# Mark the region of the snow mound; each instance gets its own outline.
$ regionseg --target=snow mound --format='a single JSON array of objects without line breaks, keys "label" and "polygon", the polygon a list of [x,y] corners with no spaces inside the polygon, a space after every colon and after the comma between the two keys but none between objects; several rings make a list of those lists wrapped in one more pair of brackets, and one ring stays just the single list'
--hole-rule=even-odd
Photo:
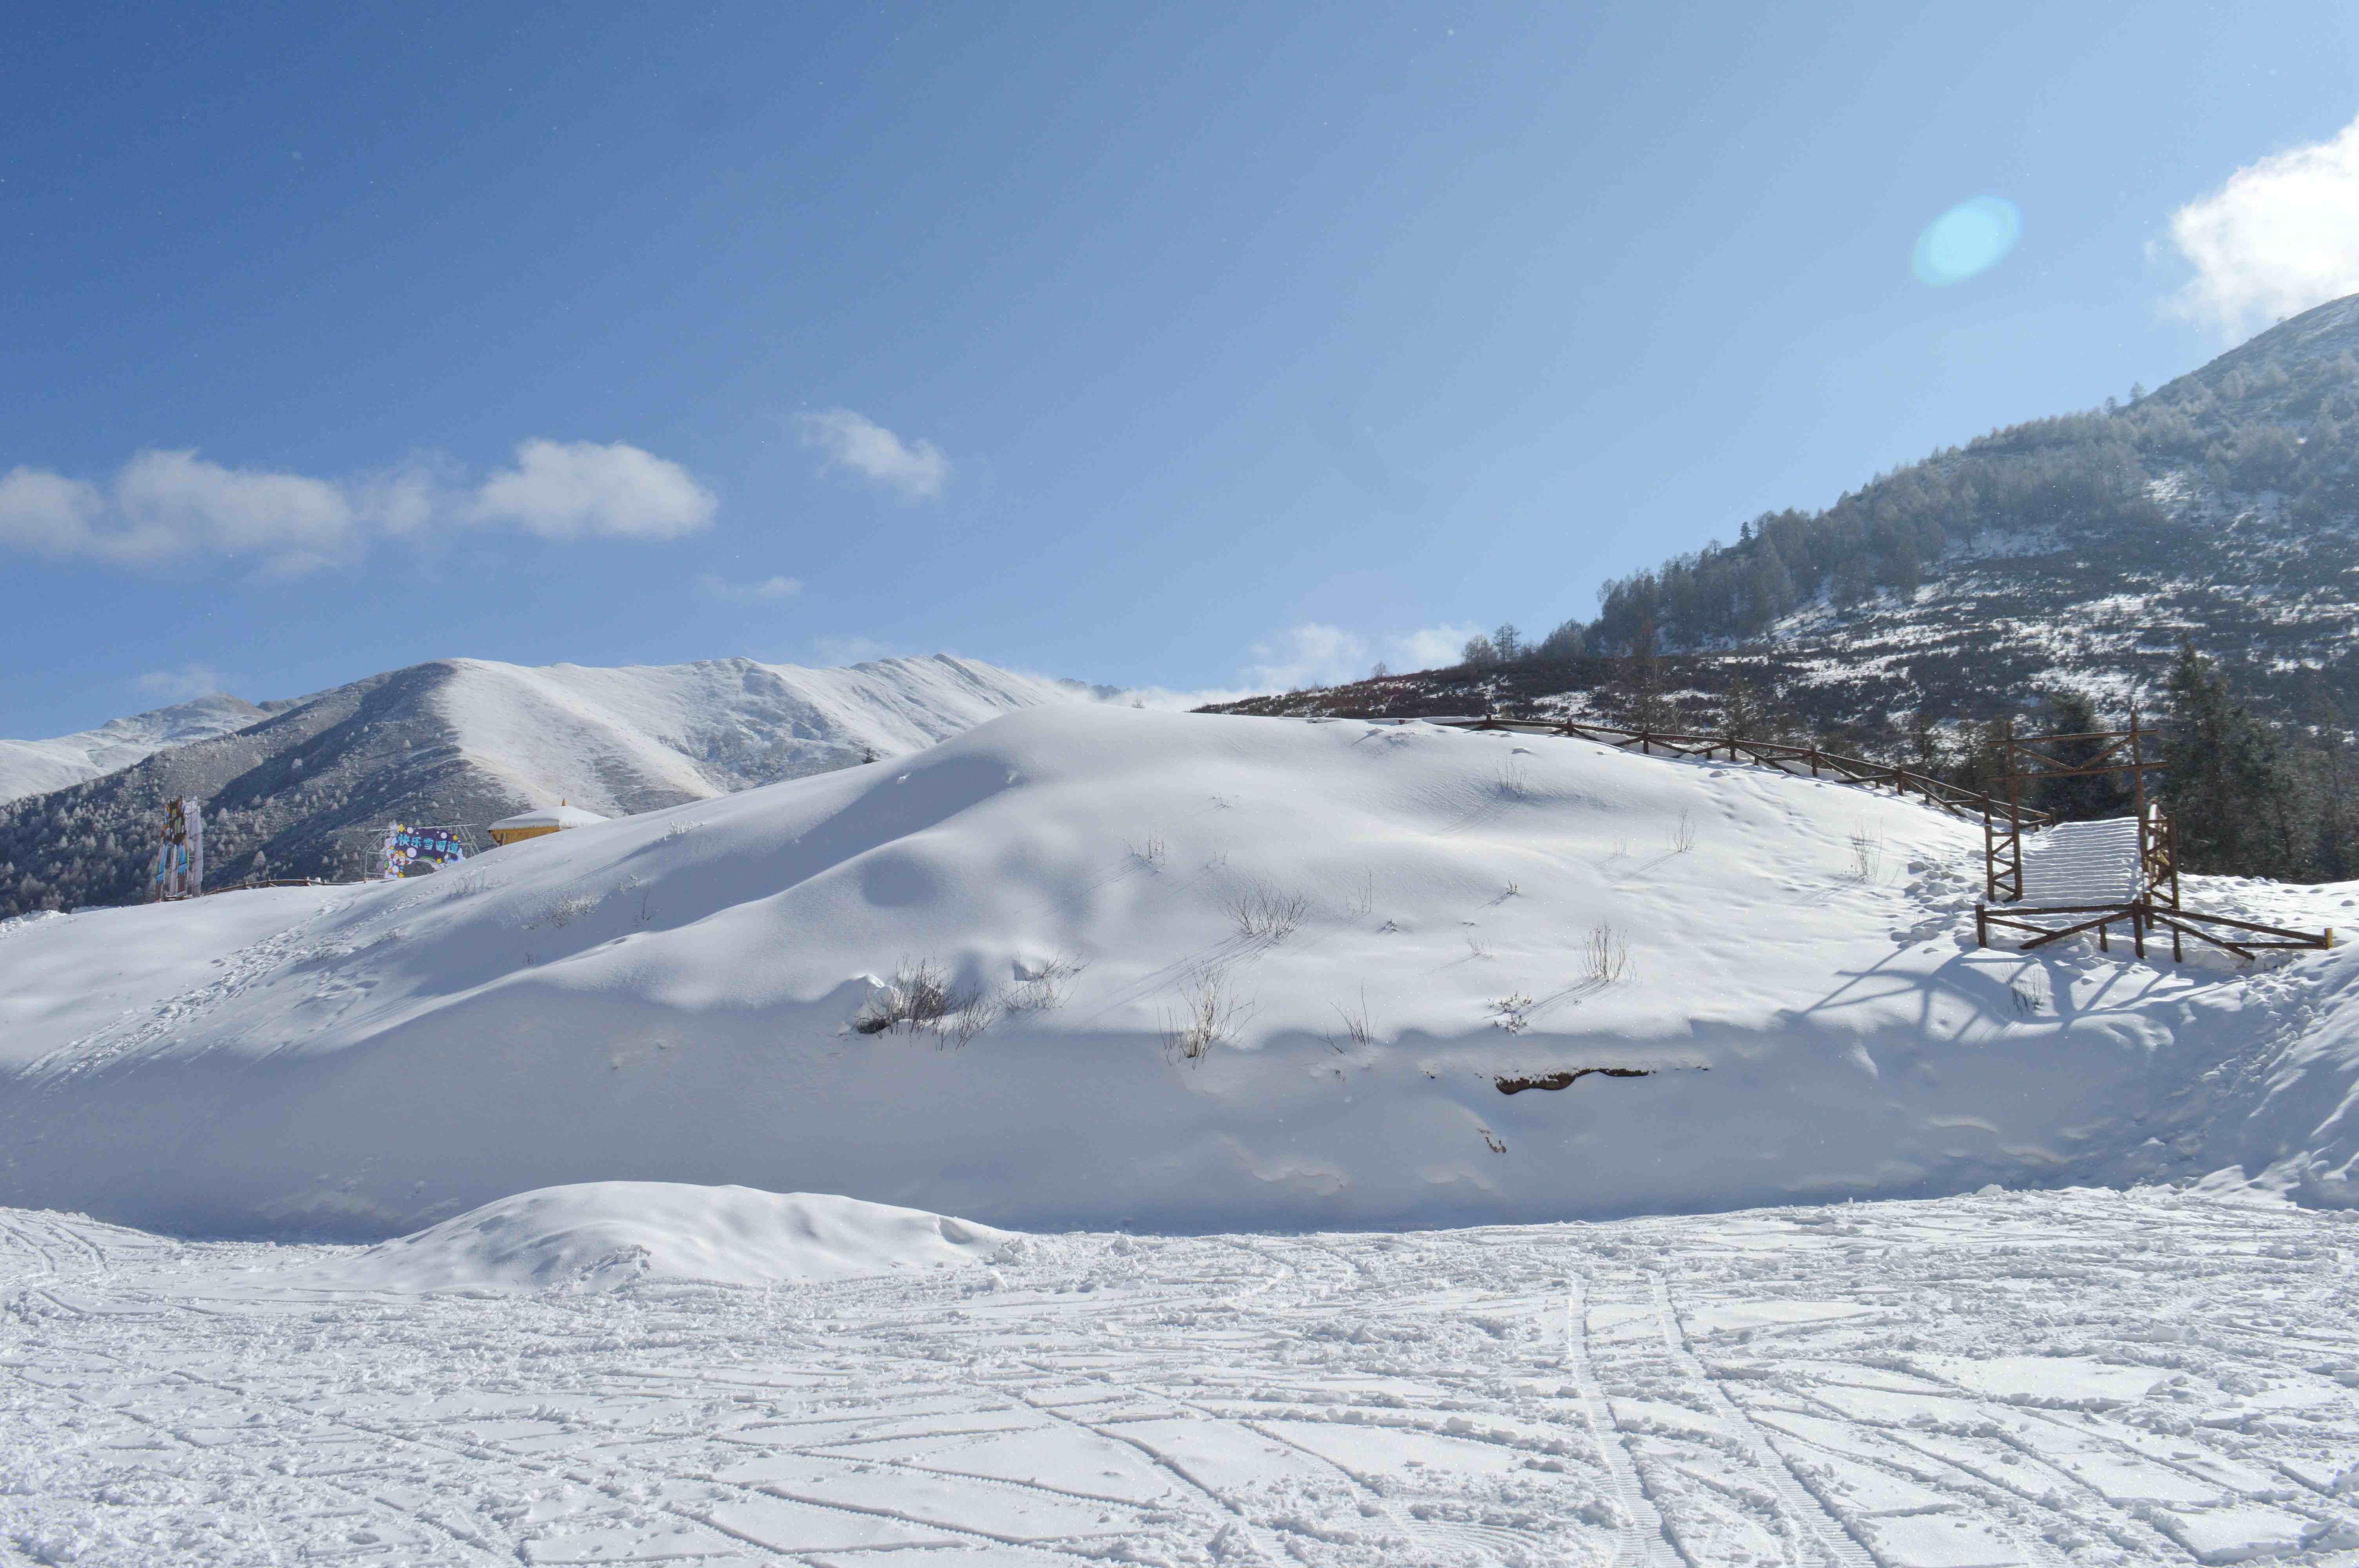
[{"label": "snow mound", "polygon": [[707,1186],[659,1182],[594,1182],[517,1194],[307,1273],[304,1283],[415,1294],[450,1290],[602,1289],[642,1279],[748,1285],[835,1281],[980,1263],[1012,1238],[1009,1233],[933,1213],[826,1195],[769,1193],[741,1186]]},{"label": "snow mound", "polygon": [[[423,881],[265,892],[71,915],[0,930],[0,1203],[81,1211],[155,1229],[375,1241],[521,1190],[622,1179],[829,1192],[1026,1228],[1332,1228],[1528,1221],[2015,1187],[2237,1179],[2321,1205],[2359,1202],[2359,950],[2347,946],[2245,968],[2062,943],[2030,954],[1974,947],[1982,829],[1866,788],[1732,764],[1645,757],[1561,737],[1146,711],[1060,702],[1006,715],[917,754],[508,845]],[[2189,881],[2203,906],[2288,926],[2348,925],[2359,889]]]}]

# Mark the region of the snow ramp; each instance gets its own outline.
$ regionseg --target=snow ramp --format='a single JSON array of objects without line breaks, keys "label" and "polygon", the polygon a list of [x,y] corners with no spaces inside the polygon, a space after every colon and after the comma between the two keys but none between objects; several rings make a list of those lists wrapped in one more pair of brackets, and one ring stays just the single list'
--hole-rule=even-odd
[{"label": "snow ramp", "polygon": [[2060,823],[2034,835],[2024,846],[2023,902],[2035,904],[2082,905],[2126,903],[2139,897],[2140,855],[2139,822],[2136,817]]},{"label": "snow ramp", "polygon": [[497,849],[435,878],[353,888],[283,890],[30,920],[0,929],[0,1200],[180,1231],[380,1240],[533,1188],[658,1181],[839,1195],[1007,1227],[1307,1228],[1545,1220],[2020,1185],[2254,1178],[2321,1204],[2347,1202],[2359,1116],[2340,1116],[2359,1059],[2348,948],[2254,968],[2140,965],[2077,942],[2027,955],[1973,948],[1981,827],[1867,789],[1739,765],[1637,756],[1576,739],[1058,705],[1011,714],[908,758],[750,790]]}]

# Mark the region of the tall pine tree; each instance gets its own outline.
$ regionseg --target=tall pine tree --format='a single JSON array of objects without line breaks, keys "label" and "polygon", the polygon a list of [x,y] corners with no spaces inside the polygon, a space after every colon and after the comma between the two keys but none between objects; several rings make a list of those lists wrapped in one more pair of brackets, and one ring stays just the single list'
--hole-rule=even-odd
[{"label": "tall pine tree", "polygon": [[2299,791],[2281,738],[2234,695],[2221,673],[2186,641],[2168,679],[2169,708],[2163,741],[2167,795],[2177,833],[2180,860],[2188,871],[2285,878],[2301,871]]}]

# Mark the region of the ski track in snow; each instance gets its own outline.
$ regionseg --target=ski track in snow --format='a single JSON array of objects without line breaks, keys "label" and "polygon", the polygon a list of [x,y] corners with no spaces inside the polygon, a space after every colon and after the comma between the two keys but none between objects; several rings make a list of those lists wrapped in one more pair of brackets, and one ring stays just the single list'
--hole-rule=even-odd
[{"label": "ski track in snow", "polygon": [[2247,1561],[2359,1564],[2359,1332],[2352,1216],[2173,1193],[2073,1190],[1560,1226],[1309,1236],[1020,1238],[984,1265],[768,1290],[640,1279],[614,1289],[414,1295],[298,1287],[286,1271],[351,1255],[347,1249],[176,1242],[64,1214],[0,1209],[0,1563],[640,1563],[984,1565],[1076,1563],[1867,1565],[1897,1568]]}]

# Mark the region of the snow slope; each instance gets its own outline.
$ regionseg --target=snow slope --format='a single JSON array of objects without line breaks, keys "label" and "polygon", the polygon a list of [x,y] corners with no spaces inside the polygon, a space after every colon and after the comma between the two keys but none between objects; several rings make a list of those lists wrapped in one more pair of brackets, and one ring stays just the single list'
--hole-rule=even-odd
[{"label": "snow slope", "polygon": [[2353,1216],[2147,1190],[1997,1195],[1578,1225],[1387,1234],[1027,1237],[1005,1244],[988,1268],[903,1269],[885,1277],[738,1289],[639,1276],[594,1292],[324,1290],[301,1279],[352,1257],[331,1249],[169,1241],[69,1216],[0,1209],[0,1560],[94,1568],[352,1562],[450,1564],[810,1563],[871,1568],[1082,1568],[1099,1563],[1363,1567],[1979,1568],[2284,1560],[2325,1568],[2359,1562],[2359,1227]]},{"label": "snow slope", "polygon": [[453,660],[429,700],[463,757],[523,799],[547,806],[561,798],[609,815],[645,809],[647,795],[698,799],[857,763],[868,753],[889,757],[913,752],[1016,708],[1076,699],[1071,685],[945,654],[822,668],[766,665],[742,658],[666,666],[522,666],[473,659]]},{"label": "snow slope", "polygon": [[[2250,971],[2055,948],[2028,956],[1971,947],[1980,830],[1903,800],[1757,769],[1638,757],[1563,739],[1063,706],[1010,714],[917,755],[514,845],[427,882],[228,895],[201,906],[90,912],[0,929],[0,1201],[189,1231],[384,1238],[527,1189],[583,1181],[674,1181],[832,1193],[1018,1227],[1088,1224],[1190,1229],[1532,1220],[2026,1184],[2249,1179],[2321,1204],[2348,1204],[2359,1119],[2343,1114],[2359,1065],[2358,961],[2347,947]],[[915,965],[980,1001],[940,1030],[868,1033]],[[2359,891],[2213,886],[2212,907],[2328,925]]]},{"label": "snow slope", "polygon": [[51,792],[131,765],[162,749],[204,740],[243,730],[266,717],[266,709],[226,694],[218,694],[148,712],[114,719],[94,730],[47,740],[29,741],[0,740],[0,802]]}]

